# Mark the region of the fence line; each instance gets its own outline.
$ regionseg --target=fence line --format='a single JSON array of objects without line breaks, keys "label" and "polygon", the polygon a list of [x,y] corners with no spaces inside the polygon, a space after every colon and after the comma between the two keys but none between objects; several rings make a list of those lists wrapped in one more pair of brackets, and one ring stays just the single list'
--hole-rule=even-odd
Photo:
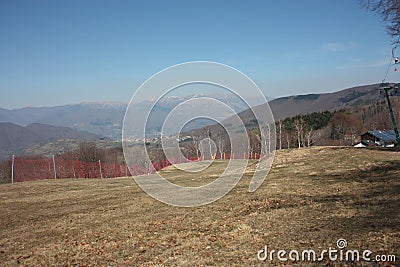
[{"label": "fence line", "polygon": [[[214,159],[236,159],[234,154],[223,153],[223,155],[204,156],[189,158],[177,158],[169,160],[163,159],[153,163],[143,162],[128,166],[126,164],[110,163],[104,163],[99,160],[95,162],[86,162],[78,160],[67,160],[55,157],[39,159],[25,159],[12,156],[11,173],[11,182],[18,182],[36,180],[63,178],[112,178],[128,176],[134,176],[153,173],[158,171],[173,164]],[[237,158],[252,159],[257,159],[261,156],[257,153],[251,154],[243,153],[238,155]]]}]

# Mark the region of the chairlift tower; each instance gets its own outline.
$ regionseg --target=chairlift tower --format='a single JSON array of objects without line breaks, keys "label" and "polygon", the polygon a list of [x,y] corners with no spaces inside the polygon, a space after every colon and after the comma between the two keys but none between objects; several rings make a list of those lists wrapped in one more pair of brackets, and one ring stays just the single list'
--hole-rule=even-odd
[{"label": "chairlift tower", "polygon": [[396,138],[397,147],[400,147],[400,137],[399,132],[397,126],[396,120],[394,114],[391,104],[390,99],[390,92],[392,91],[396,93],[397,91],[400,87],[400,83],[394,84],[395,85],[391,85],[388,83],[382,83],[379,88],[381,94],[383,92],[386,98],[393,125],[394,130]]}]

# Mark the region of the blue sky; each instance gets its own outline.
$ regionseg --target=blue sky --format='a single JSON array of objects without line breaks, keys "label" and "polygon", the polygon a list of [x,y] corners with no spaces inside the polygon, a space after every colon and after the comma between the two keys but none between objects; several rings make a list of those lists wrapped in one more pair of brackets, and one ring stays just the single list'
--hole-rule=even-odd
[{"label": "blue sky", "polygon": [[[48,106],[89,101],[129,101],[135,89],[153,74],[169,66],[187,61],[202,60],[224,63],[242,71],[260,85],[266,95],[276,97],[299,94],[337,91],[348,87],[381,82],[391,55],[391,39],[386,33],[380,18],[362,8],[357,0],[319,1],[154,1],[37,1],[1,0],[0,8],[0,108],[15,108],[27,106]],[[388,80],[397,81],[399,74],[390,69]]]}]

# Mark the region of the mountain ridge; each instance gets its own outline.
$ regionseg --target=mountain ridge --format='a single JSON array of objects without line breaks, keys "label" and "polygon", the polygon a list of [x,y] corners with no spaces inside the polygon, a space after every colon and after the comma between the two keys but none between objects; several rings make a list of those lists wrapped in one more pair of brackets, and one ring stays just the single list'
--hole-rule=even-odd
[{"label": "mountain ridge", "polygon": [[[364,85],[343,89],[339,91],[327,93],[315,94],[293,95],[279,98],[269,101],[269,105],[276,121],[301,114],[325,111],[331,111],[368,105],[384,99],[380,94],[378,89],[380,84],[372,84],[370,85]],[[254,119],[252,115],[252,111],[249,109],[238,114],[245,122],[249,120]],[[260,105],[253,107],[253,109],[259,109],[263,107]],[[398,97],[399,93],[395,96]]]},{"label": "mountain ridge", "polygon": [[4,159],[9,157],[13,154],[24,154],[25,150],[35,145],[47,143],[53,141],[64,139],[69,139],[79,141],[95,141],[101,137],[91,133],[79,131],[66,127],[58,127],[50,125],[37,123],[30,124],[24,127],[19,125],[7,122],[0,122],[0,159]]}]

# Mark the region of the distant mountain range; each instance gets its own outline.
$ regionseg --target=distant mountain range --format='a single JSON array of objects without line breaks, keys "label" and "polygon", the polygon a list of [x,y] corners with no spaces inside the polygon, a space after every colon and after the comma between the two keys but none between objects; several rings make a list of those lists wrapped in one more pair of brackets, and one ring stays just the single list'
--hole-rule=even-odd
[{"label": "distant mountain range", "polygon": [[[60,140],[97,140],[102,137],[120,140],[123,120],[127,105],[123,103],[83,103],[79,104],[50,107],[32,107],[9,110],[0,108],[0,147],[0,158],[9,157],[11,153],[22,153],[30,147]],[[356,108],[385,100],[378,90],[379,84],[359,86],[331,93],[300,95],[279,98],[268,101],[276,120],[282,119],[296,115],[328,110],[330,111],[348,108]],[[202,95],[192,95],[184,97],[168,97],[161,100],[153,111],[151,122],[148,126],[148,130],[157,132],[160,124],[175,106],[185,100],[204,96]],[[234,97],[220,95],[214,97],[232,107],[241,117],[245,124],[254,119],[251,111],[246,104]],[[143,113],[156,102],[152,100],[146,100],[136,104],[135,117],[144,119],[147,114]],[[210,123],[210,121],[199,121],[191,124],[191,129],[185,128],[186,131],[203,127]],[[255,110],[262,106],[255,106]]]},{"label": "distant mountain range", "polygon": [[4,109],[0,109],[0,122],[8,122],[17,124],[21,126],[26,126],[32,123],[40,123],[63,127],[68,127],[77,130],[90,132],[105,137],[120,137],[123,118],[127,104],[119,103],[82,103],[77,104],[49,107],[29,107],[10,110]]},{"label": "distant mountain range", "polygon": [[35,145],[43,144],[54,141],[63,140],[73,140],[77,143],[84,141],[91,141],[98,140],[99,136],[90,133],[78,131],[67,127],[57,127],[49,125],[36,123],[29,125],[25,127],[11,123],[0,123],[0,159],[9,158],[13,154],[25,154],[25,150],[30,148]]},{"label": "distant mountain range", "polygon": [[[48,107],[31,107],[8,110],[0,108],[0,122],[8,122],[24,126],[34,123],[39,123],[65,127],[69,127],[76,130],[90,132],[100,136],[115,139],[120,139],[121,137],[123,120],[127,106],[126,103],[111,102],[105,103],[93,102],[95,103],[85,103]],[[206,96],[207,95],[188,95],[190,96],[180,97],[175,96],[163,98],[156,106],[154,110],[153,118],[155,118],[149,126],[151,131],[156,132],[159,124],[177,104],[189,99]],[[237,112],[245,110],[249,107],[235,96],[225,95],[214,95],[213,97],[229,105]],[[153,100],[145,100],[135,104],[136,110],[135,118],[146,118],[145,110],[149,109],[156,102]],[[204,126],[204,121],[191,126],[197,128]],[[253,103],[260,103],[260,100],[254,99]]]}]

